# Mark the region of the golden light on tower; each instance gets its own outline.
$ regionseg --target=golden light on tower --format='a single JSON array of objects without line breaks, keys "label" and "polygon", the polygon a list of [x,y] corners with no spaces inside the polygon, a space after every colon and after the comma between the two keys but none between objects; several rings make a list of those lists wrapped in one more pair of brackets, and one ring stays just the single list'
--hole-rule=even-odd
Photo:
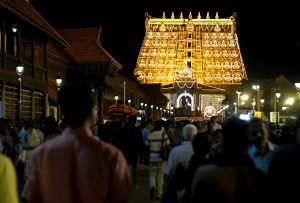
[{"label": "golden light on tower", "polygon": [[[176,82],[176,75],[183,73],[192,74],[197,83],[210,85],[217,84],[223,85],[236,84],[240,84],[243,79],[247,79],[246,73],[239,46],[236,30],[235,17],[225,18],[219,18],[218,12],[212,20],[208,12],[205,19],[201,18],[200,11],[195,19],[192,18],[192,13],[189,13],[188,19],[184,18],[182,12],[179,18],[175,18],[174,12],[171,14],[171,18],[167,18],[164,12],[162,18],[156,18],[152,17],[147,14],[146,19],[146,33],[138,57],[135,70],[135,74],[140,83],[145,84],[160,84],[164,85]],[[191,71],[183,70],[188,67]]]}]

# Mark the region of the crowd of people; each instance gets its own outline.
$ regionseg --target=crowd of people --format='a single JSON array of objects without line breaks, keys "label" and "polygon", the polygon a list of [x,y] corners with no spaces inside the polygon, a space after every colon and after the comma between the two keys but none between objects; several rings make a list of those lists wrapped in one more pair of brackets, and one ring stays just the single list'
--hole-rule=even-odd
[{"label": "crowd of people", "polygon": [[[24,121],[20,120],[14,124],[11,120],[0,118],[0,203],[18,203],[20,197],[26,201],[33,203],[44,202],[48,203],[101,202],[126,202],[128,195],[138,183],[138,172],[140,163],[149,166],[149,198],[164,203],[233,202],[299,202],[296,185],[300,180],[298,173],[300,166],[300,147],[297,141],[297,134],[300,138],[300,118],[294,127],[285,127],[280,130],[260,119],[255,118],[247,122],[235,117],[229,118],[222,123],[218,123],[216,117],[212,117],[208,122],[192,123],[188,121],[181,121],[143,120],[139,123],[134,115],[127,118],[105,123],[97,121],[97,112],[90,86],[80,83],[69,83],[60,89],[59,102],[64,122],[59,126],[53,116],[33,121]],[[160,154],[162,147],[167,147],[170,152],[167,160],[163,159]]]}]

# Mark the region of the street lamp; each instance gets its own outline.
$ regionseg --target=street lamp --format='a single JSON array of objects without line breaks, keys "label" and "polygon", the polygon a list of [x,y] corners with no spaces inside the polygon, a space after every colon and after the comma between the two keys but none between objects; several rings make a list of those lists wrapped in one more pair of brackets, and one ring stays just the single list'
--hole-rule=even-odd
[{"label": "street lamp", "polygon": [[238,94],[237,99],[236,111],[238,114],[239,110],[240,100],[240,96],[242,92],[238,91],[236,91],[237,96]]},{"label": "street lamp", "polygon": [[115,95],[114,98],[116,102],[115,103],[117,104],[119,96],[118,98],[118,95]]},{"label": "street lamp", "polygon": [[279,126],[279,106],[278,108],[279,99],[281,95],[281,93],[277,91],[276,92],[275,94],[276,98],[276,127],[278,130]]},{"label": "street lamp", "polygon": [[298,82],[294,83],[294,84],[298,92],[300,89],[300,82]]},{"label": "street lamp", "polygon": [[128,103],[130,107],[131,99],[128,99]]},{"label": "street lamp", "polygon": [[57,89],[57,120],[59,123],[60,119],[60,110],[59,99],[59,95],[60,87],[62,84],[62,78],[60,74],[61,73],[58,73],[55,80],[56,81]]},{"label": "street lamp", "polygon": [[22,82],[21,75],[23,74],[24,70],[24,64],[23,64],[20,62],[19,62],[16,67],[16,71],[18,76],[19,85],[18,96],[18,113],[17,118],[20,119],[21,117],[21,94]]},{"label": "street lamp", "polygon": [[[241,105],[244,106],[246,102],[249,98],[250,97],[246,94],[242,94],[244,95],[240,96],[241,100],[242,100]],[[238,108],[238,110],[239,110],[239,109]]]},{"label": "street lamp", "polygon": [[296,99],[300,100],[300,96],[299,92],[300,88],[300,82],[296,82],[295,84],[294,82],[295,88],[296,86],[297,94],[298,98]]},{"label": "street lamp", "polygon": [[145,115],[147,119],[147,105],[149,104],[145,103],[144,106],[145,104]]},{"label": "street lamp", "polygon": [[263,111],[263,107],[265,100],[264,99],[260,99],[261,107],[262,112]]},{"label": "street lamp", "polygon": [[125,99],[126,91],[126,83],[124,80],[123,85],[123,89],[124,87],[123,94],[123,103],[125,106],[125,102],[126,100],[125,101],[126,97]]},{"label": "street lamp", "polygon": [[56,84],[58,88],[59,91],[61,84],[62,86],[62,78],[59,72],[56,77]]},{"label": "street lamp", "polygon": [[142,101],[140,104],[141,108],[141,113],[143,118],[144,116],[144,109],[143,111],[144,103]]},{"label": "street lamp", "polygon": [[256,102],[254,101],[252,102],[253,110],[255,110],[255,108]]},{"label": "street lamp", "polygon": [[259,93],[260,89],[260,86],[255,84],[255,85],[252,86],[252,87],[256,92],[257,90],[257,96],[256,94],[257,98],[257,108],[259,111],[260,107],[259,105],[260,97],[259,99],[260,95]]},{"label": "street lamp", "polygon": [[150,106],[151,110],[151,117],[153,120],[154,114],[153,116],[153,111],[154,105],[153,104]]},{"label": "street lamp", "polygon": [[293,97],[289,97],[285,102],[286,105],[288,105],[288,107],[286,107],[287,115],[288,119],[289,118],[289,114],[291,106],[293,105],[295,101]]},{"label": "street lamp", "polygon": [[237,114],[237,103],[235,102],[233,103],[235,108],[234,109],[234,114]]},{"label": "street lamp", "polygon": [[15,34],[18,30],[17,24],[12,24],[12,30]]},{"label": "street lamp", "polygon": [[16,71],[19,76],[21,76],[23,74],[24,70],[24,64],[23,64],[19,62],[17,66],[16,67]]}]

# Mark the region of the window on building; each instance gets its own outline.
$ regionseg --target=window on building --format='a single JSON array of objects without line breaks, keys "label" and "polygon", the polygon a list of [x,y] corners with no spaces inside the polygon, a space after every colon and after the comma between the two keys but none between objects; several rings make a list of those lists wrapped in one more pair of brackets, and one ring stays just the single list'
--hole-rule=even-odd
[{"label": "window on building", "polygon": [[5,36],[6,40],[5,39],[6,43],[6,48],[7,48],[6,50],[7,54],[14,56],[17,56],[17,46],[18,48],[17,41],[17,34],[18,34],[17,32],[13,32],[10,24],[8,24],[6,31],[6,38]]},{"label": "window on building", "polygon": [[32,46],[30,41],[24,40],[22,43],[22,57],[25,61],[32,62]]},{"label": "window on building", "polygon": [[188,42],[188,48],[191,48],[192,47],[192,43],[190,42]]},{"label": "window on building", "polygon": [[188,57],[191,57],[191,51],[188,51],[187,53]]},{"label": "window on building", "polygon": [[188,65],[190,69],[191,67],[191,61],[187,61],[187,65]]},{"label": "window on building", "polygon": [[188,38],[192,38],[192,34],[190,32],[188,35]]},{"label": "window on building", "polygon": [[44,67],[45,63],[44,52],[44,46],[41,42],[40,44],[36,44],[34,47],[35,51],[34,49],[35,64],[40,67]]}]

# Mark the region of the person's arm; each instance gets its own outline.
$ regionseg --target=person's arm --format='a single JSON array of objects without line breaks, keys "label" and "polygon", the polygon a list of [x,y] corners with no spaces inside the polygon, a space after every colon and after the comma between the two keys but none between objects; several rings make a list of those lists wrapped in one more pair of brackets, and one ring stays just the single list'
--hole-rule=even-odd
[{"label": "person's arm", "polygon": [[112,172],[110,181],[109,196],[111,203],[122,203],[127,201],[127,197],[129,192],[131,192],[131,174],[127,163],[125,158],[123,154],[118,150],[114,155],[115,156],[113,162],[111,163],[112,165]]},{"label": "person's arm", "polygon": [[38,203],[42,202],[41,193],[40,194],[39,175],[39,168],[40,170],[38,159],[40,158],[36,152],[37,151],[34,151],[31,158],[30,163],[31,167],[30,168],[30,173],[28,178],[27,179],[24,187],[22,196],[30,203]]}]

